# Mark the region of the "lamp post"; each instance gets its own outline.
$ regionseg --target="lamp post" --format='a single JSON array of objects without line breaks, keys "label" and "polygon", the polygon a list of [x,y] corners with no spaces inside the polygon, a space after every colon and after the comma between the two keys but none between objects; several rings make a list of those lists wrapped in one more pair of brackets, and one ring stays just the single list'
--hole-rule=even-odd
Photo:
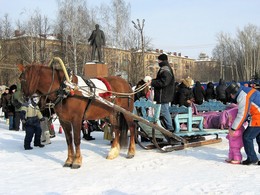
[{"label": "lamp post", "polygon": [[143,73],[143,77],[145,73],[144,60],[144,37],[143,32],[145,19],[142,20],[142,22],[141,24],[139,19],[137,19],[137,25],[133,20],[132,22],[134,26],[135,30],[136,28],[140,34],[141,39],[141,43],[142,57],[142,62],[143,70],[142,68]]}]

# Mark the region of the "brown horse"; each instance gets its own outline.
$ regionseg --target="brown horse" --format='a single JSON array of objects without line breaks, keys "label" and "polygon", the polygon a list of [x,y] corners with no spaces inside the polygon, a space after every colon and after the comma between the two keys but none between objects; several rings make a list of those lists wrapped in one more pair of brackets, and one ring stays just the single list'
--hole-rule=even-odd
[{"label": "brown horse", "polygon": [[[64,130],[68,149],[68,156],[63,167],[79,168],[82,163],[82,157],[80,149],[81,131],[82,120],[91,120],[102,119],[108,117],[112,126],[115,136],[110,150],[106,159],[114,159],[119,155],[120,149],[120,142],[121,136],[125,138],[125,143],[127,143],[127,129],[122,132],[122,122],[126,122],[130,132],[130,142],[128,150],[127,158],[132,158],[135,154],[135,140],[134,136],[135,126],[133,119],[125,114],[120,113],[109,105],[99,101],[94,95],[90,97],[84,97],[82,91],[76,88],[72,89],[65,84],[66,75],[63,70],[59,70],[48,66],[40,65],[31,65],[25,66],[19,65],[19,69],[23,72],[20,77],[23,94],[27,97],[29,97],[36,92],[40,96],[44,96],[46,97],[55,104],[54,109]],[[120,77],[114,76],[104,77],[111,87],[111,95],[104,97],[104,100],[108,101],[132,113],[134,100],[133,99],[132,90],[128,82]],[[77,86],[78,79],[75,75],[71,75],[71,83],[75,83]]]}]

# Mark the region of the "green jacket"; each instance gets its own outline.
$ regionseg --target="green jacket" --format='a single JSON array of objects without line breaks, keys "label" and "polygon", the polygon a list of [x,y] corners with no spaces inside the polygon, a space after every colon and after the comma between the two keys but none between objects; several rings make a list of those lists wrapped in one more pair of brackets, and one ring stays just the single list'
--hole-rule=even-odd
[{"label": "green jacket", "polygon": [[21,83],[17,84],[17,90],[12,96],[11,102],[12,104],[15,108],[15,110],[16,112],[21,111],[21,107],[24,103],[24,101],[21,89],[21,84],[19,84]]}]

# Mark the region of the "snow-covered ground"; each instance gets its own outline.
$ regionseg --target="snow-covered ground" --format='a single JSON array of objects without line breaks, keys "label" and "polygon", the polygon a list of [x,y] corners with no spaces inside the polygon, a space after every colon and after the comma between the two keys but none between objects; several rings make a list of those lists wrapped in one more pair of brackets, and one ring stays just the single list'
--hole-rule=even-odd
[{"label": "snow-covered ground", "polygon": [[[132,159],[125,159],[127,150],[121,150],[120,156],[114,160],[108,160],[105,158],[110,148],[110,142],[103,139],[103,133],[98,131],[91,134],[97,139],[93,141],[88,141],[82,140],[81,148],[83,159],[83,166],[79,169],[62,168],[62,166],[67,156],[67,151],[64,134],[56,134],[55,138],[51,139],[52,143],[42,148],[35,148],[27,152],[23,148],[24,131],[9,131],[5,122],[1,118],[0,123],[0,194],[16,194],[50,195],[69,194],[67,195],[88,194],[122,195],[129,194],[147,195],[154,194],[179,194],[183,195],[190,194],[244,194],[251,195],[260,193],[260,166],[253,165],[249,166],[228,164],[223,160],[227,157],[228,149],[228,143],[223,134],[223,142],[215,144],[166,153],[162,153],[155,149],[147,151],[137,146],[136,156]],[[57,133],[59,125],[56,119],[55,124],[55,129]],[[245,154],[243,149],[243,155],[245,159]]]}]

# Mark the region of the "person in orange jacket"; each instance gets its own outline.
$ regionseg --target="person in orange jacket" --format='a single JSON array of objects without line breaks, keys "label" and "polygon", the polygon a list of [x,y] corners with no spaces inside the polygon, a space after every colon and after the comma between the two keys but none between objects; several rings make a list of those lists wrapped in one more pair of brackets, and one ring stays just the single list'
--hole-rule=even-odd
[{"label": "person in orange jacket", "polygon": [[242,126],[244,122],[248,120],[248,126],[243,134],[243,141],[245,152],[248,158],[241,163],[244,165],[256,164],[260,165],[258,158],[254,149],[254,145],[253,140],[256,139],[259,147],[260,131],[260,92],[253,88],[241,86],[235,82],[231,82],[231,83],[226,90],[227,94],[230,94],[231,98],[237,101],[238,107],[238,113],[233,123],[231,128],[229,128],[229,135],[232,137],[238,129]]}]

